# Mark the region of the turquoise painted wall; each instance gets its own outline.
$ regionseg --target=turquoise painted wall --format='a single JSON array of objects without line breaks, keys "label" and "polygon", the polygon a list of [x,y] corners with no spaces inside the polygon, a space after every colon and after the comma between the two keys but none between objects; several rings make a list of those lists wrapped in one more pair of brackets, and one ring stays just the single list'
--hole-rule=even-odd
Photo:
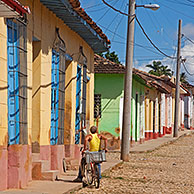
[{"label": "turquoise painted wall", "polygon": [[[101,117],[99,120],[99,132],[103,131],[108,132],[117,137],[121,134],[115,129],[119,127],[119,120],[120,102],[120,98],[123,97],[124,85],[124,75],[122,74],[95,74],[95,94],[101,94]],[[140,135],[139,130],[141,126],[142,128],[144,124],[144,120],[140,122],[140,117],[142,120],[142,113],[140,116],[140,108],[142,112],[142,102],[140,107],[140,96],[143,95],[144,97],[144,83],[139,77],[135,76],[133,76],[132,97],[132,112],[131,119],[132,125],[131,136],[134,141],[138,141],[140,139]],[[137,97],[137,104],[136,101],[136,94],[138,94]]]}]

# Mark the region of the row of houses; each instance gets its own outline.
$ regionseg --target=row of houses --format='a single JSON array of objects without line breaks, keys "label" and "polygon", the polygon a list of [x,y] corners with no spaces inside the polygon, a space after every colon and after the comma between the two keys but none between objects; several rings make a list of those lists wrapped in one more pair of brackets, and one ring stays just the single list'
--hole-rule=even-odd
[{"label": "row of houses", "polygon": [[80,157],[79,146],[81,138],[80,129],[84,126],[93,126],[94,116],[94,53],[103,52],[108,50],[110,42],[107,37],[102,31],[80,6],[79,0],[19,0],[0,0],[0,169],[1,173],[0,184],[0,190],[12,188],[24,188],[31,179],[45,179],[50,180],[55,179],[57,174],[63,171],[63,158],[70,162]]},{"label": "row of houses", "polygon": [[[84,138],[84,134],[80,132],[84,126],[88,129],[95,124],[99,127],[99,131],[109,138],[109,149],[119,149],[121,140],[123,108],[123,87],[125,68],[101,57],[95,53],[103,52],[108,50],[110,42],[103,32],[81,7],[79,0],[19,0],[0,0],[0,131],[0,169],[1,173],[0,184],[0,190],[26,187],[30,180],[54,180],[58,174],[63,172],[64,157],[68,165],[79,164],[80,153],[79,148]],[[131,144],[142,143],[147,140],[172,133],[174,116],[174,102],[175,86],[174,81],[166,77],[157,77],[134,68],[133,75]],[[194,129],[192,86],[188,84],[187,89],[181,85],[179,126]]]},{"label": "row of houses", "polygon": [[[165,135],[166,134],[173,134],[175,102],[175,79],[164,76],[159,77],[134,68],[133,70],[132,87],[131,117],[131,145],[142,143],[147,140],[156,139]],[[124,78],[125,68],[122,64],[117,64],[98,55],[95,55],[95,63],[94,67],[95,73],[95,113],[94,115],[98,125],[100,132],[107,136],[109,138],[108,145],[109,149],[120,149],[120,144],[122,129],[123,107],[124,85]],[[193,86],[187,84],[186,87],[180,84],[179,115],[179,130],[184,128],[193,129],[194,123],[194,114]]]}]

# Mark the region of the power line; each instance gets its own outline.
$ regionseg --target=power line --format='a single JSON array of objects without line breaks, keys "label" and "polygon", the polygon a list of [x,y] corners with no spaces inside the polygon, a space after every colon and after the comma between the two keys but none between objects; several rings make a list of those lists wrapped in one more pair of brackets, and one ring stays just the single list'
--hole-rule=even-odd
[{"label": "power line", "polygon": [[[101,6],[105,5],[101,2],[101,3],[90,6],[83,8],[86,9],[90,9],[94,7]],[[113,1],[114,0],[112,0],[112,1]],[[117,0],[117,1],[118,1],[119,0]]]},{"label": "power line", "polygon": [[185,63],[182,59],[182,63],[185,70],[188,75],[193,76],[194,76],[194,73],[190,73],[187,69],[185,65]]},{"label": "power line", "polygon": [[[121,14],[128,16],[130,15],[126,13],[121,11],[120,10],[115,8],[111,5],[109,4],[104,0],[102,0],[105,5],[106,5],[115,11],[120,13]],[[134,14],[134,16],[135,16],[135,15]]]},{"label": "power line", "polygon": [[194,3],[194,1],[192,0],[185,0],[192,3]]},{"label": "power line", "polygon": [[[106,11],[105,12],[96,22],[97,24],[108,12],[112,9],[110,9]],[[117,1],[113,4],[116,5],[116,3],[119,1]]]},{"label": "power line", "polygon": [[[123,19],[123,15],[122,14],[121,18],[118,23],[116,27],[115,28],[112,39],[113,41],[117,30]],[[124,12],[125,11],[127,7],[126,5]],[[132,22],[131,20],[130,22]],[[119,13],[118,12],[118,14],[119,14]]]},{"label": "power line", "polygon": [[186,37],[184,38],[187,39],[189,41],[194,44],[194,41],[187,37],[183,34],[182,33],[182,37]]},{"label": "power line", "polygon": [[[134,41],[134,45],[137,46],[144,48],[154,49],[152,48],[154,47],[138,44],[140,43],[135,43]],[[121,44],[127,44],[125,42],[117,41],[110,41],[113,42]],[[162,48],[161,49],[165,50],[174,51],[174,49]],[[156,52],[155,53],[162,55],[160,53]]]},{"label": "power line", "polygon": [[160,2],[160,4],[169,9],[173,10],[173,11],[185,16],[186,17],[191,18],[189,19],[194,19],[194,17],[192,17],[188,15],[183,13],[184,12],[178,11],[178,10],[168,6]]},{"label": "power line", "polygon": [[165,56],[169,58],[173,59],[176,57],[172,57],[168,55],[159,49],[152,41],[146,33],[143,27],[136,16],[135,15],[136,19],[136,20],[141,29],[143,33],[146,37],[156,50],[157,50]]},{"label": "power line", "polygon": [[177,0],[176,1],[170,0],[166,0],[169,2],[178,4],[187,6],[192,7],[194,7],[194,5],[193,5],[186,3],[185,3],[181,1],[181,2]]},{"label": "power line", "polygon": [[[118,17],[119,13],[117,13],[110,23],[107,27],[108,29],[110,27],[117,17]],[[121,5],[120,10],[122,8],[124,4],[124,0],[123,1]],[[106,34],[106,31],[105,32]]]},{"label": "power line", "polygon": [[[152,41],[146,33],[144,29],[137,18],[135,14],[133,15],[135,19],[136,17],[136,20],[142,31],[151,44],[153,45],[156,50],[157,50],[165,56],[169,58],[174,59],[174,57],[172,57],[166,54],[157,47]],[[127,14],[115,8],[109,4],[104,0],[102,0],[104,4],[105,4],[115,11],[127,16],[129,16],[129,14]],[[131,22],[133,20],[132,18]]]}]

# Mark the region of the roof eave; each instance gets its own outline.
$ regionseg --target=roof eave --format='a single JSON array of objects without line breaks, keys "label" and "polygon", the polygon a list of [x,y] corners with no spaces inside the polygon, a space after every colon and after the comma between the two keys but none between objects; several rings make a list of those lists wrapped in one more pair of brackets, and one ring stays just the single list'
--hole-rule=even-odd
[{"label": "roof eave", "polygon": [[101,38],[93,28],[74,10],[68,1],[69,0],[52,0],[54,1],[46,0],[40,0],[40,2],[44,5],[58,17],[63,20],[63,21],[68,27],[74,31],[79,34],[80,38],[81,36],[93,50],[96,53],[107,51],[109,47],[105,39]]}]

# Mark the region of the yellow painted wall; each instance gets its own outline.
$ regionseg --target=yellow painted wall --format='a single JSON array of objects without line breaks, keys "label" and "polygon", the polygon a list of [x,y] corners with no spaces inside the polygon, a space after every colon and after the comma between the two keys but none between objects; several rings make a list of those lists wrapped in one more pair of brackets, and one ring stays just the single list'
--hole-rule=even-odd
[{"label": "yellow painted wall", "polygon": [[[36,142],[42,145],[50,145],[50,133],[51,111],[51,74],[52,52],[53,45],[56,35],[55,30],[58,26],[61,38],[65,41],[66,45],[67,53],[73,57],[73,61],[66,66],[66,77],[65,109],[65,144],[74,144],[75,132],[76,85],[76,77],[78,60],[78,55],[80,46],[83,46],[83,51],[86,56],[88,61],[87,66],[88,66],[87,73],[91,80],[87,83],[87,97],[86,118],[89,122],[90,126],[93,125],[94,91],[94,66],[93,68],[94,53],[90,46],[75,32],[65,25],[63,21],[58,18],[37,0],[28,0],[30,1],[20,0],[21,3],[30,7],[31,13],[27,16],[28,20],[27,31],[27,70],[28,76],[27,80],[28,86],[28,101],[27,105],[28,113],[28,134],[29,145],[32,142]],[[0,62],[1,66],[0,77],[0,145],[7,145],[7,135],[8,131],[7,116],[7,39],[7,27],[3,18],[0,18]],[[33,42],[33,37],[37,38],[40,42]]]},{"label": "yellow painted wall", "polygon": [[87,85],[87,89],[89,90],[87,94],[87,112],[86,119],[90,121],[90,125],[94,124],[93,123],[93,99],[94,83],[93,64],[93,60],[94,52],[89,46],[80,36],[65,25],[63,21],[58,18],[42,4],[37,0],[25,2],[27,1],[23,0],[20,2],[30,7],[31,14],[28,18],[28,28],[31,33],[29,39],[31,39],[30,45],[31,43],[31,48],[33,48],[32,38],[33,36],[40,40],[41,48],[38,58],[33,62],[32,95],[32,102],[33,106],[32,117],[32,141],[35,142],[37,141],[40,145],[50,145],[50,134],[51,100],[51,72],[52,52],[53,44],[56,36],[55,29],[58,26],[61,38],[65,41],[67,53],[73,56],[73,61],[67,65],[66,72],[66,76],[65,107],[65,144],[74,144],[75,128],[76,87],[76,78],[78,59],[78,52],[81,45],[85,54],[88,60],[88,70],[87,70],[90,80]]},{"label": "yellow painted wall", "polygon": [[[0,145],[7,145],[8,131],[8,121],[7,114],[8,116],[7,99],[7,28],[6,21],[4,18],[0,18],[0,62],[1,66],[0,75]],[[28,99],[27,104],[27,109],[28,129],[28,144],[31,144],[31,139],[32,119],[32,101],[31,99],[32,93],[32,48],[30,42],[28,38],[27,45],[27,51],[28,49],[27,56],[27,75],[28,73],[27,82],[28,85],[27,90],[27,95]],[[27,32],[28,36],[29,37],[31,33],[30,33],[29,29]]]},{"label": "yellow painted wall", "polygon": [[[158,90],[146,88],[145,93],[146,96],[145,101],[145,132],[153,132],[153,101],[157,100],[156,99],[157,96],[159,100],[159,93],[156,91]],[[158,120],[159,119],[155,119],[155,128],[156,130],[156,125],[158,130]],[[157,114],[159,113],[155,112],[155,118],[156,118],[156,114]]]},{"label": "yellow painted wall", "polygon": [[7,145],[7,136],[8,132],[7,117],[8,112],[7,107],[7,30],[6,25],[3,18],[0,18],[0,67],[1,65],[0,72],[0,146],[5,145]]}]

